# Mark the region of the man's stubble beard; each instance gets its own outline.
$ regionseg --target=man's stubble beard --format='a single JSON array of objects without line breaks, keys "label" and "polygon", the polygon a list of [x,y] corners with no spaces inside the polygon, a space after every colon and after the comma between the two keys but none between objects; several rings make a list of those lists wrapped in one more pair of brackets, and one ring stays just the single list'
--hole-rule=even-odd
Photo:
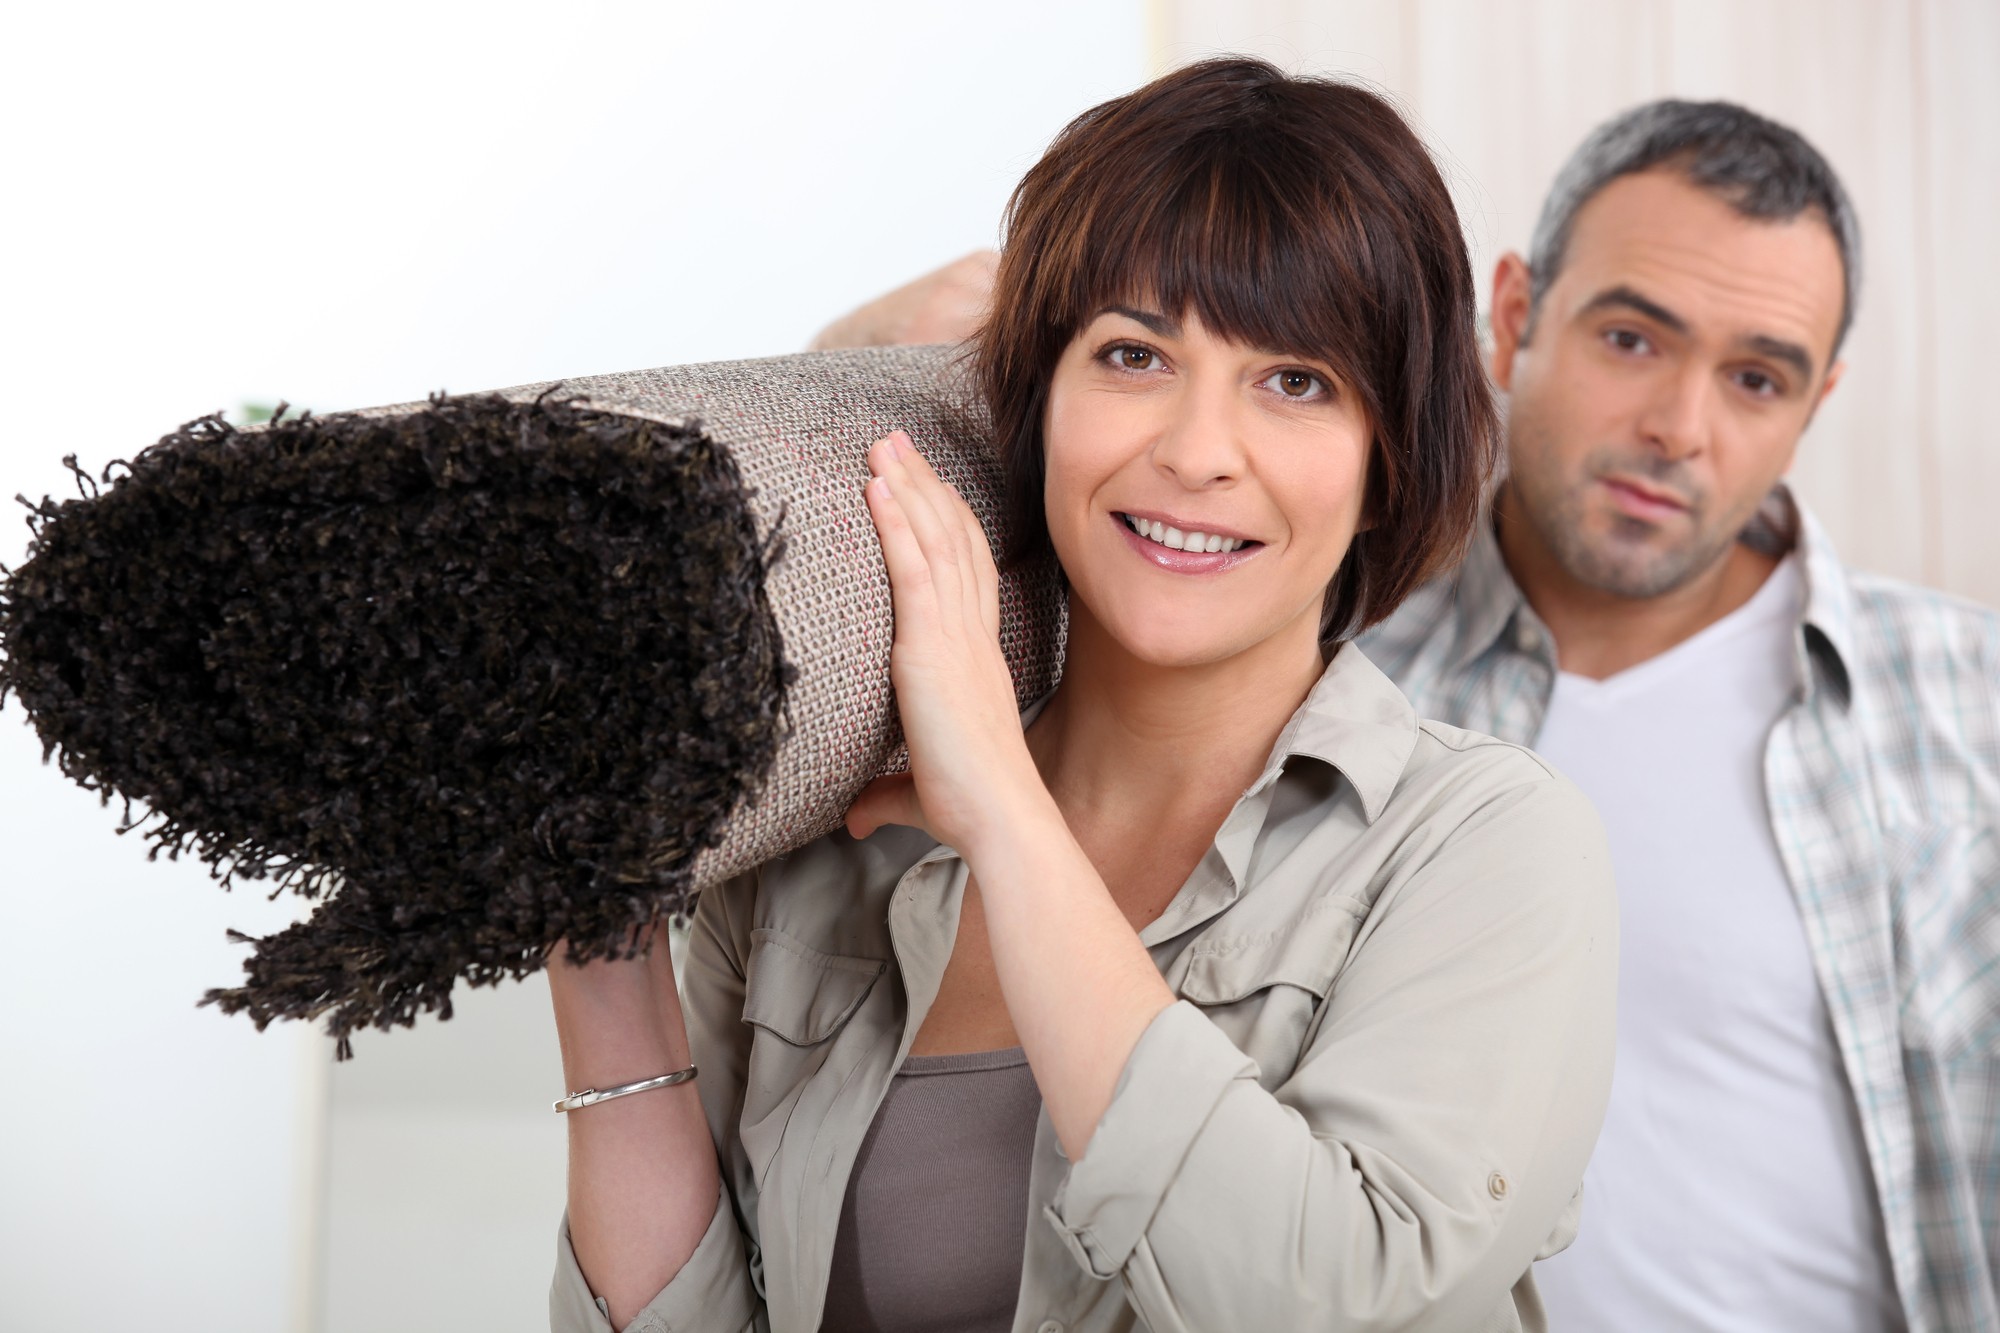
[{"label": "man's stubble beard", "polygon": [[[1527,420],[1515,404],[1508,423],[1513,461],[1504,485],[1516,493],[1516,507],[1549,557],[1576,583],[1614,596],[1636,600],[1656,598],[1679,589],[1716,565],[1730,551],[1749,514],[1724,523],[1708,522],[1709,497],[1689,480],[1682,465],[1642,449],[1603,445],[1590,453],[1573,479],[1550,462],[1549,435]],[[1673,494],[1689,506],[1686,535],[1671,542],[1656,525],[1621,514],[1609,514],[1609,531],[1589,526],[1595,509],[1588,497],[1599,479],[1614,474],[1643,479]],[[1531,466],[1519,465],[1524,454]]]}]

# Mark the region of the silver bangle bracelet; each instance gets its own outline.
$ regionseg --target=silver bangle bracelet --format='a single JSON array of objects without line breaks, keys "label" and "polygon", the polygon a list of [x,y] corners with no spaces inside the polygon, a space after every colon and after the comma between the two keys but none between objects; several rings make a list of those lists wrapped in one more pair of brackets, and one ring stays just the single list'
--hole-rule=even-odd
[{"label": "silver bangle bracelet", "polygon": [[554,1103],[552,1108],[559,1113],[569,1112],[630,1094],[676,1085],[695,1079],[697,1068],[691,1065],[686,1068],[667,1074],[603,1089],[592,1088],[572,1093]]}]

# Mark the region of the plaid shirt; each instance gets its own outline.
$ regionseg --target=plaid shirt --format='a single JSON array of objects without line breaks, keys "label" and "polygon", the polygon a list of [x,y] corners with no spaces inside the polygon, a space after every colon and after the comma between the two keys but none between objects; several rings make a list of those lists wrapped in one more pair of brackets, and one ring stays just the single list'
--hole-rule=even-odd
[{"label": "plaid shirt", "polygon": [[[1844,568],[1819,525],[1781,487],[1744,540],[1800,553],[1808,595],[1794,641],[1799,682],[1794,704],[1771,732],[1764,755],[1768,808],[1861,1119],[1895,1279],[1911,1333],[2000,1333],[2000,857],[2000,615],[1960,599]],[[1540,731],[1558,669],[1554,641],[1506,570],[1490,523],[1483,523],[1461,568],[1425,586],[1359,643],[1425,715],[1531,746]]]}]

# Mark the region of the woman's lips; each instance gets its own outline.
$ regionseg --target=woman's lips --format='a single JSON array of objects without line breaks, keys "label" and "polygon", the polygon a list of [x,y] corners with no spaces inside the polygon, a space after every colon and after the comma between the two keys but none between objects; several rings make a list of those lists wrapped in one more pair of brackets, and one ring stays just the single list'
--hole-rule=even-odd
[{"label": "woman's lips", "polygon": [[1112,519],[1128,545],[1138,554],[1160,568],[1174,573],[1201,574],[1221,572],[1242,563],[1264,549],[1262,544],[1253,542],[1233,551],[1221,551],[1213,553],[1177,550],[1141,536],[1128,524],[1122,515],[1112,514]]},{"label": "woman's lips", "polygon": [[1648,521],[1657,521],[1684,516],[1688,511],[1687,505],[1663,494],[1614,478],[1604,478],[1601,482],[1618,508],[1628,515]]}]

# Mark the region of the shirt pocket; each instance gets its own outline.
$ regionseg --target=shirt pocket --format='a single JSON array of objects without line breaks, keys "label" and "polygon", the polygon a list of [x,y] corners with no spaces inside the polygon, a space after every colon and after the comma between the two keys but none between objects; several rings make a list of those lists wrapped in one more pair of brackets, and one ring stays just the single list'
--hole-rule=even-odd
[{"label": "shirt pocket", "polygon": [[1324,899],[1282,928],[1258,933],[1209,935],[1190,947],[1189,968],[1179,988],[1180,997],[1196,1005],[1236,1046],[1257,1063],[1260,1084],[1269,1092],[1291,1078],[1318,1025],[1318,1020],[1353,943],[1365,905],[1348,898]]},{"label": "shirt pocket", "polygon": [[843,1035],[887,966],[885,961],[826,953],[771,927],[753,930],[746,971],[743,1021],[753,1028],[739,1127],[744,1147],[761,1180],[807,1087],[846,1044]]}]

